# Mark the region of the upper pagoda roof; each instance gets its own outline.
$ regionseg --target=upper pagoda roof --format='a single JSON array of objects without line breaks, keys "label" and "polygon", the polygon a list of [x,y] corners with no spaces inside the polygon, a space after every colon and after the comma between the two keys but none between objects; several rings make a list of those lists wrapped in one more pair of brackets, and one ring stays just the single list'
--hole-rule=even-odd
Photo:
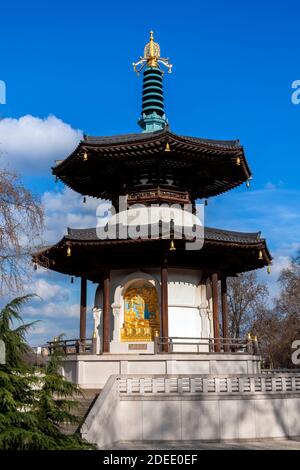
[{"label": "upper pagoda roof", "polygon": [[85,135],[84,138],[85,142],[90,142],[101,145],[102,144],[106,145],[110,143],[112,144],[116,143],[145,142],[151,140],[155,137],[163,135],[167,133],[171,136],[177,138],[181,139],[189,143],[202,143],[214,146],[229,148],[241,147],[239,140],[220,140],[210,139],[188,136],[178,135],[170,131],[165,129],[165,130],[153,132],[143,133],[134,133],[117,135],[109,136],[91,136]]},{"label": "upper pagoda roof", "polygon": [[171,132],[167,126],[164,130],[152,132],[101,137],[85,136],[74,151],[64,160],[59,162],[52,170],[54,175],[71,188],[79,193],[105,199],[111,199],[117,195],[121,194],[132,172],[151,173],[159,168],[163,171],[177,173],[185,179],[186,187],[194,199],[215,196],[240,185],[251,177],[251,173],[245,157],[244,151],[238,140],[223,141],[178,135]]}]

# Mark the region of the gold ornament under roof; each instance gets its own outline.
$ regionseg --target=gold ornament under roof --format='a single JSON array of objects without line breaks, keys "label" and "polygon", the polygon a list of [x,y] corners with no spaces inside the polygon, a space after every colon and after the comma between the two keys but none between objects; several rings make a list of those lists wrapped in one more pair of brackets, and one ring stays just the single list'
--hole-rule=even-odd
[{"label": "gold ornament under roof", "polygon": [[174,242],[174,241],[172,238],[169,250],[171,251],[175,251],[176,249]]},{"label": "gold ornament under roof", "polygon": [[168,72],[171,73],[172,71],[172,64],[169,63],[169,59],[160,57],[160,48],[159,44],[154,42],[153,31],[150,31],[150,41],[146,45],[144,49],[144,56],[139,58],[141,59],[133,64],[134,70],[138,75],[146,65],[149,67],[157,68],[161,68],[160,65],[161,64],[168,68]]}]

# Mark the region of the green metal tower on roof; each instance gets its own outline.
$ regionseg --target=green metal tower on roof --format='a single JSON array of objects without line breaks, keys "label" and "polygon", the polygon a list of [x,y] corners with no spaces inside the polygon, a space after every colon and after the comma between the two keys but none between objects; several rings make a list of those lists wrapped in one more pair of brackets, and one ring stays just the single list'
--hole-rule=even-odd
[{"label": "green metal tower on roof", "polygon": [[168,68],[168,72],[172,73],[172,66],[169,62],[169,59],[160,57],[160,45],[154,42],[153,31],[150,31],[150,40],[144,49],[144,56],[137,62],[133,64],[134,70],[139,74],[143,69],[143,87],[142,110],[142,115],[138,122],[138,123],[143,130],[143,132],[151,132],[164,129],[167,124],[164,108],[163,87],[162,81],[164,72],[161,68],[161,64]]}]

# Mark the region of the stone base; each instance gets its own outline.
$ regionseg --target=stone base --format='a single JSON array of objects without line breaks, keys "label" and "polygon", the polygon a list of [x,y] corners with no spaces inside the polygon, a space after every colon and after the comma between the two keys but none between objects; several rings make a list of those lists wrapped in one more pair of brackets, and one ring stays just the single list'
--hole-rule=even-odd
[{"label": "stone base", "polygon": [[163,376],[133,375],[111,376],[86,418],[81,428],[81,435],[86,441],[96,444],[99,449],[108,448],[115,442],[122,441],[135,442],[140,440],[145,442],[162,441],[214,441],[252,439],[298,438],[300,434],[300,390],[299,373],[280,373],[272,372],[268,374],[237,374],[200,376],[192,375],[167,375]]},{"label": "stone base", "polygon": [[134,350],[135,354],[122,353],[114,354],[112,352],[100,355],[75,355],[69,356],[64,360],[63,371],[64,375],[67,379],[85,389],[96,388],[102,389],[111,375],[132,374],[231,374],[255,374],[260,372],[260,356],[249,355],[244,353],[224,354],[208,353],[192,354],[194,353],[152,354],[138,353]]}]

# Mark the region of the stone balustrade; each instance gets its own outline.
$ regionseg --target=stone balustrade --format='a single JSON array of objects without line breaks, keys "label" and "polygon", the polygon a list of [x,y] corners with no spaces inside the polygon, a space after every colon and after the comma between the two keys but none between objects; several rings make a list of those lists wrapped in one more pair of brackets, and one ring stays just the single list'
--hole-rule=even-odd
[{"label": "stone balustrade", "polygon": [[186,394],[242,394],[265,393],[290,393],[300,392],[300,375],[292,374],[278,374],[244,375],[239,375],[213,376],[209,375],[205,376],[190,376],[186,377],[180,376],[163,376],[159,377],[155,376],[150,377],[144,376],[138,377],[136,376],[116,377],[117,386],[118,392],[122,395],[141,395],[158,394],[163,395]]},{"label": "stone balustrade", "polygon": [[189,375],[115,375],[110,377],[82,426],[81,433],[86,440],[97,444],[98,448],[108,448],[113,443],[118,441],[191,440],[254,439],[293,437],[300,436],[300,423],[298,418],[300,411],[300,374],[289,372],[263,374]]}]

